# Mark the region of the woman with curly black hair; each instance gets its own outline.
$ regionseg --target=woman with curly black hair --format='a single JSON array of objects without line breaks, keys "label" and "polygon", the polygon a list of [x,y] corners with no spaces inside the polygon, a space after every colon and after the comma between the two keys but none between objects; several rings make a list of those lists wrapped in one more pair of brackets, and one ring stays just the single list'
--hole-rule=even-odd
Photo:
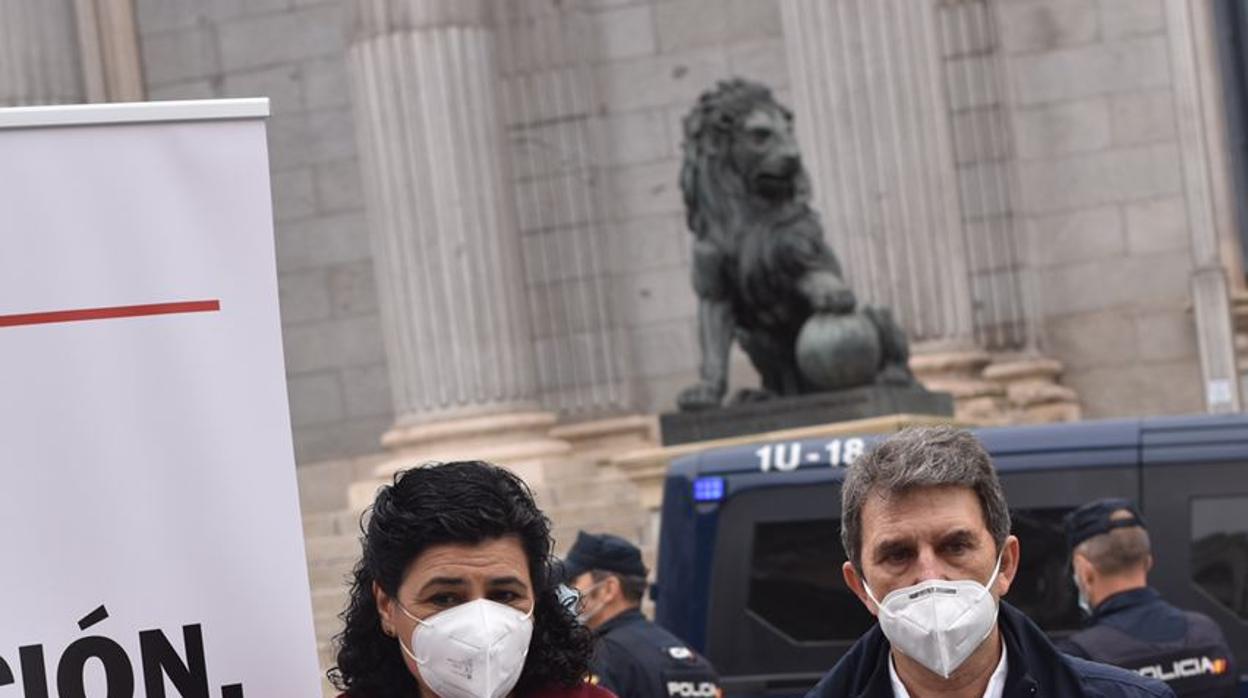
[{"label": "woman with curly black hair", "polygon": [[402,472],[378,492],[364,531],[362,558],[355,567],[349,605],[342,615],[346,628],[336,639],[338,665],[329,671],[330,680],[350,698],[610,698],[613,694],[586,683],[593,637],[560,602],[552,569],[550,523],[535,504],[529,488],[511,472],[487,463],[472,461],[430,465]]}]

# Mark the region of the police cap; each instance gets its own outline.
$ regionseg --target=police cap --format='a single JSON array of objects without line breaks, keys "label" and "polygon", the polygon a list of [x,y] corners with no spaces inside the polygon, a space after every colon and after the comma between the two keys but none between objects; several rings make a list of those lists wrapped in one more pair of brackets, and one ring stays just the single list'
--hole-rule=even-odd
[{"label": "police cap", "polygon": [[[1071,550],[1090,538],[1121,528],[1135,527],[1146,528],[1144,520],[1136,506],[1129,500],[1121,498],[1106,498],[1090,502],[1069,513],[1065,519],[1067,542]],[[1110,519],[1114,513],[1123,510],[1129,512],[1130,516]]]},{"label": "police cap", "polygon": [[590,534],[580,530],[575,542],[563,562],[563,575],[565,580],[569,581],[590,570],[598,570],[617,573],[621,575],[646,578],[647,570],[642,560],[640,549],[625,539],[611,534]]}]

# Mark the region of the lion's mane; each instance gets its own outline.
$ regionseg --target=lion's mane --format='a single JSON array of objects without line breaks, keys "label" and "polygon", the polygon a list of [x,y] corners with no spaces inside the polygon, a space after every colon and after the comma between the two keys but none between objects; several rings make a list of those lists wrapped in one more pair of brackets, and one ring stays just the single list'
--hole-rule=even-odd
[{"label": "lion's mane", "polygon": [[[756,218],[753,208],[762,205],[758,199],[751,196],[743,173],[737,172],[729,155],[734,139],[742,135],[741,122],[759,106],[771,107],[787,115],[790,111],[776,101],[770,89],[764,85],[738,78],[719,82],[716,88],[702,93],[695,107],[683,118],[683,158],[680,180],[689,230],[699,239],[709,238],[722,243],[729,243],[732,236],[725,230],[732,221],[750,220]],[[809,200],[809,180],[804,169],[798,173],[791,203],[805,207]]]}]

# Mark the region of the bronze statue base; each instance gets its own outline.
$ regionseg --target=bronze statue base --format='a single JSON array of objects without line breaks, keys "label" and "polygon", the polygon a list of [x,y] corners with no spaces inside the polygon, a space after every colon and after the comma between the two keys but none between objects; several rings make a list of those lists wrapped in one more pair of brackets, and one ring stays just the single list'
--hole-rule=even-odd
[{"label": "bronze statue base", "polygon": [[884,384],[792,397],[780,397],[697,412],[669,412],[660,415],[661,442],[665,446],[844,421],[901,413],[953,416],[953,398],[947,393],[930,392],[918,385],[900,386]]}]

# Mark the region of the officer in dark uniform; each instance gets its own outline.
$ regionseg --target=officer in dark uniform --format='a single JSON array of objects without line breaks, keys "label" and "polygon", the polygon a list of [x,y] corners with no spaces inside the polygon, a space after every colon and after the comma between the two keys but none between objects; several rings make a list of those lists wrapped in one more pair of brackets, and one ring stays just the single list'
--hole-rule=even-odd
[{"label": "officer in dark uniform", "polygon": [[1157,591],[1147,586],[1147,574],[1153,565],[1148,534],[1142,516],[1130,501],[1123,499],[1102,499],[1087,504],[1067,516],[1066,529],[1080,605],[1091,618],[1086,628],[1058,644],[1060,650],[1076,656],[1126,668],[1168,683],[1177,696],[1234,697],[1237,674],[1231,652],[1218,625],[1204,614],[1180,610],[1163,600]]},{"label": "officer in dark uniform", "polygon": [[621,698],[718,698],[721,694],[718,675],[710,664],[674,635],[646,619],[640,611],[640,605],[647,589],[647,571],[638,548],[623,538],[609,534],[591,535],[582,531],[564,561],[565,581],[580,593],[579,617],[595,634],[597,639],[592,667],[592,681],[614,692]]}]

